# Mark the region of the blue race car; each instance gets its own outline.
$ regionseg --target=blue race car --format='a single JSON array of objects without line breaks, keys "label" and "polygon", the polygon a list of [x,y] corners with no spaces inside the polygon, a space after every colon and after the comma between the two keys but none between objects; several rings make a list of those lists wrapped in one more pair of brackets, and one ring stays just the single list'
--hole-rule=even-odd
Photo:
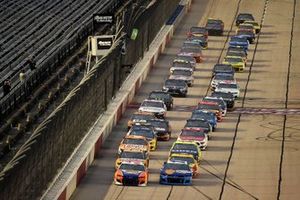
[{"label": "blue race car", "polygon": [[159,183],[161,184],[172,185],[191,185],[192,183],[192,176],[193,174],[188,164],[187,163],[175,162],[165,162],[161,170],[160,171],[160,179]]},{"label": "blue race car", "polygon": [[215,113],[213,112],[202,110],[194,110],[192,113],[191,119],[203,119],[207,121],[208,121],[212,128],[212,131],[216,131],[215,130],[217,126],[217,118]]},{"label": "blue race car", "polygon": [[247,38],[242,37],[238,36],[232,36],[229,43],[229,47],[234,47],[239,46],[243,48],[243,49],[247,51],[249,47],[249,40],[248,42]]},{"label": "blue race car", "polygon": [[255,33],[251,31],[247,30],[239,30],[236,35],[240,37],[246,38],[249,42],[251,44],[253,44],[255,40]]}]

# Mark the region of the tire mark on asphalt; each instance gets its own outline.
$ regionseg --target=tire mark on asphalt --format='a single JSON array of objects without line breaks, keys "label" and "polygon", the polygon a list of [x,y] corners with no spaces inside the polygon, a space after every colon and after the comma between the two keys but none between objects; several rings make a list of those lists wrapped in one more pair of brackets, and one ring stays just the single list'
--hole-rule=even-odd
[{"label": "tire mark on asphalt", "polygon": [[[236,189],[246,194],[254,199],[259,199],[253,195],[252,194],[248,192],[244,189],[238,184],[231,180],[232,179],[227,178],[226,183],[227,184],[230,186],[231,186]],[[216,174],[212,172],[206,168],[202,166],[201,167],[202,169],[208,173],[215,177],[221,181],[223,181],[224,178],[219,176]]]},{"label": "tire mark on asphalt", "polygon": [[125,186],[121,186],[122,188],[116,198],[116,200],[118,200],[121,196],[121,195],[124,190]]},{"label": "tire mark on asphalt", "polygon": [[192,186],[192,188],[201,194],[207,199],[209,200],[213,200],[214,199],[210,197],[203,192],[197,188],[195,187],[197,186]]},{"label": "tire mark on asphalt", "polygon": [[[259,199],[253,195],[245,190],[244,188],[231,179],[229,178],[227,178],[226,183],[231,186],[235,188],[248,195],[254,199]],[[222,182],[224,177],[222,177],[202,166],[201,168],[207,172],[208,173],[220,180],[221,180]],[[203,160],[203,162],[205,162],[212,168],[217,172],[220,174],[222,174],[222,173],[206,160]]]},{"label": "tire mark on asphalt", "polygon": [[[228,172],[230,165],[231,160],[233,153],[234,148],[236,139],[237,137],[238,129],[241,119],[242,114],[239,114],[238,116],[237,123],[236,125],[232,143],[230,150],[230,154],[228,158],[225,171],[222,185],[221,190],[219,197],[219,200],[221,200],[223,196],[225,186],[226,182],[228,185],[228,182],[226,181]],[[248,90],[248,87],[252,72],[252,69],[256,54],[260,36],[261,34],[261,30],[260,33],[258,33],[257,39],[254,50],[252,60],[251,58],[251,63],[249,68],[249,72],[247,77],[247,81],[245,87],[244,94],[242,99],[242,103],[241,107],[244,108],[246,95]],[[264,21],[264,19],[266,12],[269,0],[265,0],[265,2],[263,12],[260,23],[261,28],[262,30],[262,25]],[[238,3],[237,9],[235,15],[235,19],[238,13],[241,1],[241,0]],[[234,22],[235,21],[233,21],[232,26]]]},{"label": "tire mark on asphalt", "polygon": [[[292,55],[292,51],[294,34],[295,15],[296,11],[296,7],[297,3],[296,0],[294,0],[293,3],[292,23],[291,28],[290,36],[289,51],[288,67],[287,78],[286,89],[285,102],[285,106],[286,110],[288,106],[289,94],[289,90],[290,76],[290,72]],[[282,176],[283,161],[285,153],[285,147],[286,133],[286,129],[287,117],[288,116],[284,115],[283,129],[282,136],[281,151],[280,156],[279,171],[278,186],[277,199],[280,199],[281,194]]]}]

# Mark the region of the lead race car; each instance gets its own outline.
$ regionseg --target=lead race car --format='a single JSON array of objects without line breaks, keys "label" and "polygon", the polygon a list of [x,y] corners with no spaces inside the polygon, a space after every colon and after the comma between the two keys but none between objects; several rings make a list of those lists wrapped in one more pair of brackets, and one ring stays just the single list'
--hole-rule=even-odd
[{"label": "lead race car", "polygon": [[129,186],[127,185],[140,186],[146,186],[148,182],[149,173],[147,167],[141,162],[136,162],[133,161],[129,162],[124,162],[120,164],[119,169],[118,167],[114,175],[114,183],[117,185],[122,185]]},{"label": "lead race car", "polygon": [[161,170],[160,171],[160,178],[159,182],[160,184],[175,185],[191,185],[192,183],[192,179],[193,173],[190,168],[188,164],[185,162],[180,162],[176,161],[178,162],[165,162]]}]

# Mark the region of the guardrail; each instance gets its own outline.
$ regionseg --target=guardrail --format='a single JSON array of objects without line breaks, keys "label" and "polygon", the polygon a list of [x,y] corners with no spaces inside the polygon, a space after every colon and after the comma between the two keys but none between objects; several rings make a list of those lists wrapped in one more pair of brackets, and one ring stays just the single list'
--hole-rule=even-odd
[{"label": "guardrail", "polygon": [[174,30],[184,15],[190,8],[191,4],[191,0],[182,0],[179,6],[183,6],[180,12],[175,14],[178,16],[173,20],[172,24],[164,26],[149,47],[149,51],[144,54],[144,58],[136,64],[135,68],[127,78],[118,92],[115,99],[108,105],[108,109],[101,115],[90,130],[89,132],[79,145],[61,171],[57,176],[49,188],[42,197],[43,200],[50,200],[57,199],[62,200],[69,199],[86,173],[89,167],[95,159],[95,155],[100,151],[102,145],[111,132],[113,127],[116,125],[124,113],[127,107],[127,105],[131,103],[136,93],[146,78],[151,69],[155,64],[159,56],[164,50],[167,44],[172,38]]}]

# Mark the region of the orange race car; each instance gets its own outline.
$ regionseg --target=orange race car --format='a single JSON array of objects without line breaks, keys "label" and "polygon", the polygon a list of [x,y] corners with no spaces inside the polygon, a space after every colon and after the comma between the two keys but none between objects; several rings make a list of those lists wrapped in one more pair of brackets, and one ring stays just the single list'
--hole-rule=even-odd
[{"label": "orange race car", "polygon": [[149,173],[147,168],[143,163],[139,162],[123,162],[120,166],[116,171],[114,175],[114,183],[117,185],[124,185],[129,186],[127,185],[140,186],[146,186],[148,182],[149,177]]},{"label": "orange race car", "polygon": [[128,135],[123,138],[119,146],[118,150],[118,154],[120,154],[124,151],[142,151],[148,154],[150,150],[150,146],[146,138],[142,136],[132,135]]}]

